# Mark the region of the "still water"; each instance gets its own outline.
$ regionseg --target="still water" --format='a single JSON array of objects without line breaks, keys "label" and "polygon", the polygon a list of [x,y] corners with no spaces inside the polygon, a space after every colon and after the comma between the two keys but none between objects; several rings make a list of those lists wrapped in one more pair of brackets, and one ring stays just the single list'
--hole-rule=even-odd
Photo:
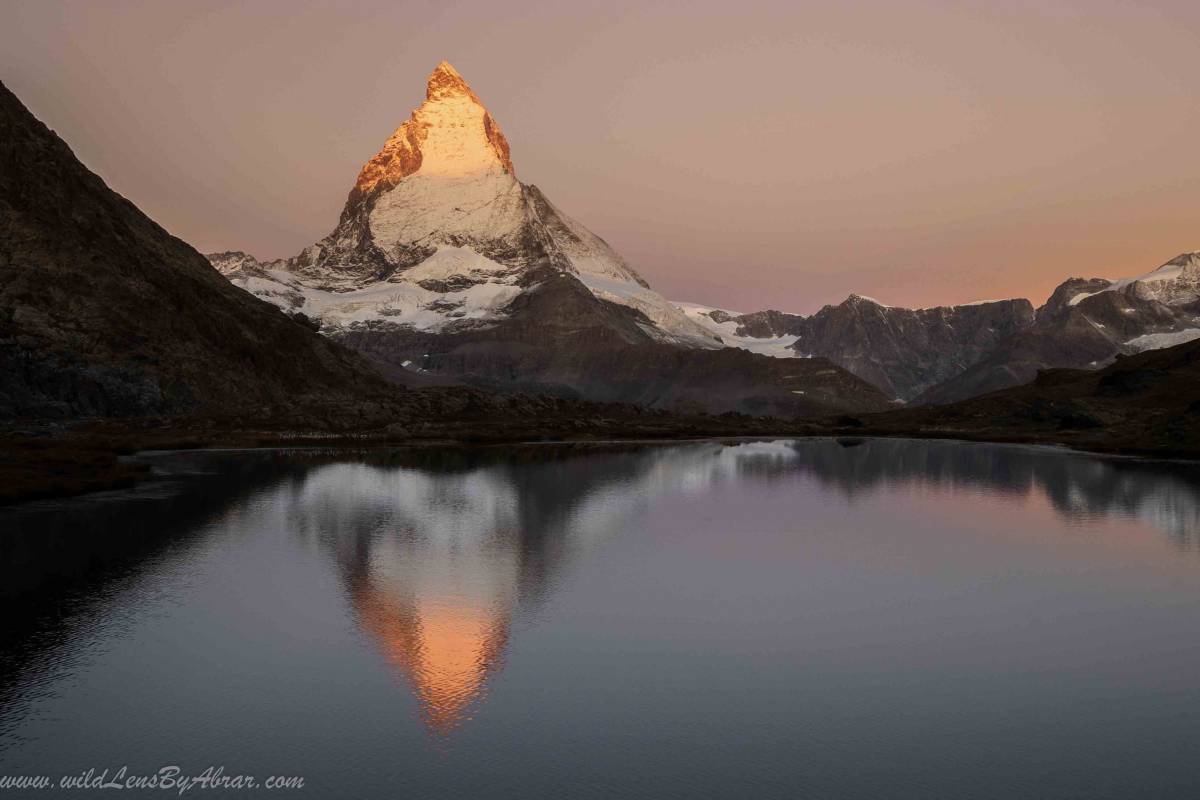
[{"label": "still water", "polygon": [[[0,551],[6,611],[0,657],[0,775],[152,774],[170,764],[192,775],[218,765],[226,775],[303,776],[303,790],[191,790],[198,797],[593,798],[1200,798],[1200,469],[1192,465],[1111,460],[1039,448],[898,440],[803,440],[639,446],[538,446],[479,450],[194,452],[147,455],[161,477],[137,490],[0,511]],[[118,796],[169,796],[159,789]]]}]

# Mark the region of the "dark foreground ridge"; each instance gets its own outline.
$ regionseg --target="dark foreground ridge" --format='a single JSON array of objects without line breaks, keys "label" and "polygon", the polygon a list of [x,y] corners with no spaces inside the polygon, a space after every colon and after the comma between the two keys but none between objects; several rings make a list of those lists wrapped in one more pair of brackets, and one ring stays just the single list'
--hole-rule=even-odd
[{"label": "dark foreground ridge", "polygon": [[393,391],[361,357],[331,343],[269,305],[229,285],[194,248],[172,236],[82,165],[62,140],[36,119],[9,90],[0,84],[0,419],[112,417],[250,410],[265,404],[338,405],[364,398],[376,401]]}]

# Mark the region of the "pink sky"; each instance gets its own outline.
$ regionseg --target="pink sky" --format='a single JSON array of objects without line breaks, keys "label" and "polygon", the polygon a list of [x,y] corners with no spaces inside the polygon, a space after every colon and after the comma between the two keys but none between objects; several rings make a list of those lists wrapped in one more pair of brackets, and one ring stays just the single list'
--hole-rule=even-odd
[{"label": "pink sky", "polygon": [[1040,301],[1066,277],[1137,275],[1200,243],[1200,4],[1193,2],[872,1],[868,2],[487,2],[76,2],[0,0],[0,77],[97,172],[166,228],[203,251],[240,248],[264,258],[291,255],[331,231],[359,168],[422,98],[426,75],[441,58],[453,62],[507,133],[518,175],[616,246],[654,287],[671,297],[749,311],[766,307],[808,312],[855,291],[895,305],[931,305],[1019,295]]}]

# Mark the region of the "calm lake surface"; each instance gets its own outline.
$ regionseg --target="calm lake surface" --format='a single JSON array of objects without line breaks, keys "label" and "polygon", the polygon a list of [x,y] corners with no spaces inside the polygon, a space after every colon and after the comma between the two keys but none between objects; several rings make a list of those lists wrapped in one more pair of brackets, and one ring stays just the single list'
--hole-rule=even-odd
[{"label": "calm lake surface", "polygon": [[[303,791],[190,791],[195,797],[596,798],[1200,798],[1200,473],[1194,465],[1111,460],[1045,449],[945,442],[802,440],[633,446],[536,446],[474,450],[193,452],[147,455],[162,477],[136,490],[0,511],[6,621],[0,655],[0,775],[77,775],[90,769],[146,776],[173,764],[189,775],[222,765],[226,775],[304,776]],[[171,796],[160,789],[118,796]]]}]

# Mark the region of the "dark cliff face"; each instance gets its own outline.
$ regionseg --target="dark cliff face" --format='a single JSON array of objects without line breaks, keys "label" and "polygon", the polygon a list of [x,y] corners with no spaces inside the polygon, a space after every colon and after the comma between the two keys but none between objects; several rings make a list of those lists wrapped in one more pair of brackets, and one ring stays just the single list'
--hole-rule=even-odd
[{"label": "dark cliff face", "polygon": [[35,417],[121,416],[219,409],[232,411],[270,404],[296,404],[315,394],[334,399],[359,390],[382,391],[387,388],[359,357],[326,340],[269,305],[229,284],[199,253],[161,228],[82,165],[64,142],[29,113],[11,92],[0,84],[0,418]]},{"label": "dark cliff face", "polygon": [[867,300],[852,297],[839,306],[826,308],[807,319],[795,346],[797,350],[827,357],[900,399],[908,400],[925,389],[958,373],[978,361],[1001,340],[1031,323],[1034,309],[1027,300],[1007,300],[976,305],[925,309],[886,308]]},{"label": "dark cliff face", "polygon": [[770,310],[731,318],[739,324],[738,333],[762,338],[790,335],[799,337],[794,347],[798,353],[824,357],[882,389],[890,397],[907,401],[927,388],[956,375],[985,356],[999,341],[1031,324],[1035,312],[1027,300],[1008,300],[965,306],[918,309],[890,308],[853,294],[838,306],[827,306],[808,318]]}]

